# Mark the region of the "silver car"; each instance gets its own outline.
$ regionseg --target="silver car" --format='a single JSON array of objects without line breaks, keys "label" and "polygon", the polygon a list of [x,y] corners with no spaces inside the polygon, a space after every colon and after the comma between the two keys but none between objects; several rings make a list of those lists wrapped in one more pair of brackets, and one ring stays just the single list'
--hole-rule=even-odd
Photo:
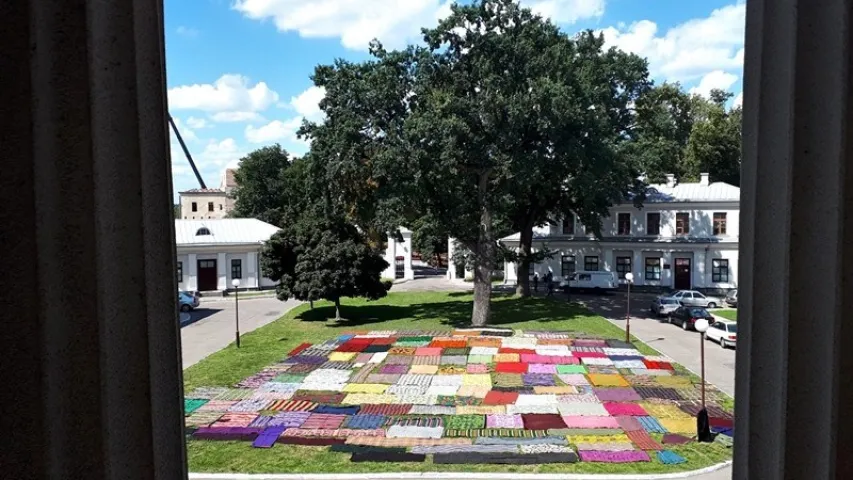
[{"label": "silver car", "polygon": [[659,316],[667,316],[678,308],[681,304],[676,299],[669,297],[659,297],[653,301],[650,307],[650,312],[654,315]]},{"label": "silver car", "polygon": [[668,297],[675,299],[683,305],[688,306],[710,308],[715,308],[723,305],[723,301],[718,298],[704,295],[700,292],[692,290],[678,290]]}]

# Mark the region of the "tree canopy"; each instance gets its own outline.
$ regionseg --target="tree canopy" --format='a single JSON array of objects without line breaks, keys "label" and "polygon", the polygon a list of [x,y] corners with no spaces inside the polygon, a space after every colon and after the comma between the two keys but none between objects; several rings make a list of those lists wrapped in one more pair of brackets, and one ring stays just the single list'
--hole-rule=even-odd
[{"label": "tree canopy", "polygon": [[265,276],[279,282],[276,288],[277,297],[283,301],[293,298],[304,301],[324,299],[334,302],[336,307],[336,319],[340,320],[340,298],[345,297],[365,297],[369,299],[377,299],[386,295],[388,286],[381,281],[380,275],[388,266],[380,252],[369,246],[363,234],[353,225],[340,216],[305,215],[276,234],[264,245],[261,258],[261,267]]},{"label": "tree canopy", "polygon": [[377,41],[371,45],[371,60],[357,63],[342,61],[315,69],[314,82],[327,90],[321,107],[327,116],[322,124],[306,124],[301,132],[312,140],[312,155],[320,163],[319,175],[335,186],[339,199],[360,225],[389,233],[399,225],[426,224],[434,236],[453,236],[467,249],[474,269],[475,299],[471,322],[478,325],[488,322],[492,272],[502,236],[544,222],[555,210],[570,207],[591,222],[632,187],[636,172],[622,154],[621,145],[632,118],[629,106],[648,85],[646,64],[639,57],[604,48],[602,38],[587,32],[573,40],[554,25],[509,0],[478,0],[469,5],[452,5],[451,13],[434,28],[423,30],[426,47],[411,46],[403,51],[386,51]]},{"label": "tree canopy", "polygon": [[231,216],[236,217],[249,217],[258,219],[277,226],[282,226],[284,210],[290,203],[288,196],[290,191],[285,185],[285,175],[291,165],[291,160],[288,152],[279,145],[275,144],[253,151],[239,161],[239,167],[235,173],[235,180],[237,185],[233,193],[235,201]]}]

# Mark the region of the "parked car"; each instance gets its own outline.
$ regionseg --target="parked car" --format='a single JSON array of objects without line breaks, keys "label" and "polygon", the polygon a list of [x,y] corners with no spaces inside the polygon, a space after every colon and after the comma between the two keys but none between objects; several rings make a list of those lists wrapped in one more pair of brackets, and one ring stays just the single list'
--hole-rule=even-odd
[{"label": "parked car", "polygon": [[650,312],[658,317],[663,316],[667,316],[678,308],[680,304],[676,299],[669,297],[659,297],[653,301],[650,307]]},{"label": "parked car", "polygon": [[739,290],[735,289],[728,292],[724,300],[726,304],[732,307],[737,308],[738,300],[738,291]]},{"label": "parked car", "polygon": [[692,306],[710,308],[714,308],[723,305],[722,300],[718,298],[704,295],[700,292],[691,290],[680,290],[672,294],[669,298],[673,298],[679,301],[683,306]]},{"label": "parked car", "polygon": [[685,330],[689,330],[694,329],[694,325],[697,319],[703,318],[707,320],[709,324],[715,321],[715,319],[704,307],[686,306],[679,306],[669,317],[669,323],[673,323],[680,326]]},{"label": "parked car", "polygon": [[585,290],[600,291],[615,290],[617,287],[617,280],[614,272],[576,272],[568,276],[568,281],[565,277],[560,283],[560,288],[565,291],[572,290]]},{"label": "parked car", "polygon": [[187,292],[182,291],[178,291],[178,304],[180,311],[185,312],[191,311],[199,306],[199,298]]},{"label": "parked car", "polygon": [[710,325],[706,333],[707,339],[718,342],[722,348],[726,348],[730,346],[734,347],[736,345],[737,331],[737,323],[729,321],[713,321]]}]

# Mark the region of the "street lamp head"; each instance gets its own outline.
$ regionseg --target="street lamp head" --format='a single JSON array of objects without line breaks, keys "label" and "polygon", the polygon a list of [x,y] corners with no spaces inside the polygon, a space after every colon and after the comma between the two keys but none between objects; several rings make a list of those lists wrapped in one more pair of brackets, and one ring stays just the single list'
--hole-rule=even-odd
[{"label": "street lamp head", "polygon": [[632,283],[634,279],[634,277],[633,273],[629,272],[625,274],[625,279],[630,283]]},{"label": "street lamp head", "polygon": [[235,287],[235,288],[240,286],[240,280],[238,279],[233,279],[231,283],[232,286]]},{"label": "street lamp head", "polygon": [[708,330],[709,326],[709,324],[708,320],[700,318],[696,320],[694,324],[694,328],[700,333],[704,333]]}]

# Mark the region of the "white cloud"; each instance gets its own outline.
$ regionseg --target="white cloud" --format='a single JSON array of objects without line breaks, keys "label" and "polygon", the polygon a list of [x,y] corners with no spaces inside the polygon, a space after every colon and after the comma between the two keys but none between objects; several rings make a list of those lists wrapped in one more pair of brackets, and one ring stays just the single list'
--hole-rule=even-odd
[{"label": "white cloud", "polygon": [[698,85],[690,90],[690,93],[709,97],[711,90],[718,89],[728,91],[733,84],[738,81],[738,76],[721,70],[715,70],[702,77],[702,78]]},{"label": "white cloud", "polygon": [[603,30],[607,44],[649,58],[651,74],[657,77],[663,76],[669,80],[685,82],[695,80],[715,70],[741,70],[743,63],[743,51],[745,27],[745,1],[739,0],[737,3],[714,10],[708,17],[692,19],[676,26],[659,35],[657,24],[646,19],[634,23],[627,27],[608,27]]},{"label": "white cloud", "polygon": [[528,3],[526,1],[522,6],[528,6],[533,11],[541,16],[549,18],[556,24],[572,24],[584,19],[601,17],[604,13],[605,9],[605,0],[539,0]]},{"label": "white cloud", "polygon": [[318,121],[322,119],[324,115],[319,106],[320,101],[325,97],[325,88],[315,86],[311,86],[299,95],[290,99],[290,106],[294,108],[297,113],[309,120]]},{"label": "white cloud", "polygon": [[[296,32],[304,38],[339,38],[344,47],[356,50],[364,50],[372,39],[377,38],[388,48],[401,48],[408,41],[421,39],[420,28],[435,25],[437,21],[450,13],[451,0],[364,0],[360,1],[346,0],[236,0],[233,7],[248,18],[256,20],[271,20],[280,32]],[[534,0],[529,5],[560,23],[573,23],[581,19],[602,16],[605,0]]]},{"label": "white cloud", "polygon": [[743,103],[743,92],[740,92],[734,99],[732,104],[733,108],[742,107]]},{"label": "white cloud", "polygon": [[176,29],[176,33],[180,35],[185,37],[194,38],[198,36],[199,32],[198,30],[190,27],[180,26]]},{"label": "white cloud", "polygon": [[196,129],[201,129],[211,127],[213,126],[207,122],[204,118],[199,118],[191,116],[188,117],[186,122],[189,127]]},{"label": "white cloud", "polygon": [[242,157],[244,153],[233,138],[226,138],[220,141],[214,140],[210,140],[199,155],[194,157],[200,170],[221,170],[225,165]]},{"label": "white cloud", "polygon": [[[185,142],[196,142],[199,140],[196,134],[193,129],[189,128],[180,118],[174,117],[173,116],[173,120],[181,136]],[[170,134],[174,139],[175,142],[178,139],[174,136],[174,132],[170,125]]]},{"label": "white cloud", "polygon": [[177,109],[198,110],[215,113],[228,112],[258,112],[266,109],[278,101],[279,95],[262,82],[251,85],[247,77],[236,74],[227,74],[222,76],[212,84],[199,84],[180,86],[168,90],[169,109]]},{"label": "white cloud", "polygon": [[265,125],[257,128],[251,125],[247,126],[245,130],[245,134],[248,141],[252,143],[270,143],[286,141],[295,143],[301,141],[296,136],[296,132],[302,124],[302,117],[298,117],[285,121],[274,120]]},{"label": "white cloud", "polygon": [[255,121],[262,121],[263,117],[259,113],[248,111],[229,111],[227,112],[219,112],[211,115],[211,119],[216,122],[229,123]]}]

